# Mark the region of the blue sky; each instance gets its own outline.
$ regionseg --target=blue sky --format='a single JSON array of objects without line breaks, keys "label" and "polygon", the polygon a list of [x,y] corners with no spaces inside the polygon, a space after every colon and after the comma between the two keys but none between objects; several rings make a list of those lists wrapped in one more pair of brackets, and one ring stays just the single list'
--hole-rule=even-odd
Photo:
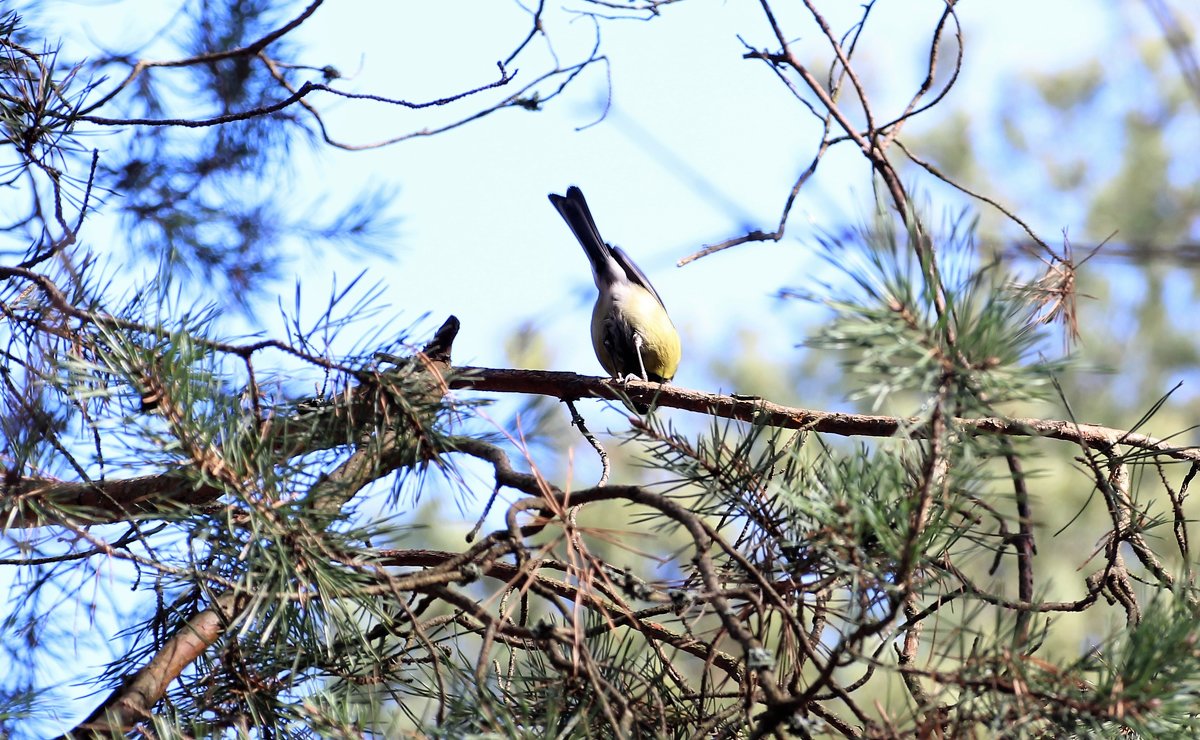
[{"label": "blue sky", "polygon": [[[296,251],[289,266],[319,311],[333,276],[342,284],[364,269],[387,285],[392,305],[411,320],[428,311],[430,331],[450,312],[463,319],[456,360],[477,365],[504,366],[503,340],[514,327],[530,320],[556,350],[555,369],[599,373],[586,333],[593,289],[585,260],[544,196],[576,183],[585,189],[605,238],[624,247],[653,279],[685,338],[685,360],[676,383],[704,387],[710,382],[696,359],[720,350],[740,328],[756,330],[766,356],[789,357],[800,340],[794,322],[806,308],[793,302],[782,308],[772,296],[779,287],[803,284],[813,267],[812,228],[834,228],[861,220],[870,210],[870,183],[863,159],[846,147],[834,151],[797,201],[784,242],[749,244],[677,269],[673,263],[702,246],[756,228],[773,229],[793,178],[810,160],[818,139],[815,122],[762,64],[743,60],[739,35],[755,47],[774,45],[758,4],[699,0],[667,7],[655,22],[615,21],[602,25],[603,49],[610,61],[612,108],[594,127],[608,92],[604,66],[596,65],[540,113],[506,110],[452,132],[361,153],[297,150],[295,181],[287,184],[306,204],[322,192],[348,198],[363,181],[397,186],[393,210],[403,221],[393,260],[360,261]],[[434,98],[495,79],[495,65],[527,31],[528,19],[515,3],[442,2],[418,4],[328,3],[300,29],[304,63],[333,65],[348,77],[341,88],[414,100]],[[1013,76],[1056,68],[1095,53],[1110,38],[1113,15],[1081,0],[962,4],[960,11],[968,43],[964,76],[949,102],[986,111],[1005,104],[995,96]],[[864,78],[879,111],[896,111],[919,82],[929,33],[942,4],[935,0],[880,4],[873,15],[860,57]],[[476,98],[450,109],[416,111],[319,95],[315,100],[336,138],[362,144],[433,125],[476,105]],[[149,35],[164,10],[158,3],[100,4],[74,19],[108,49]],[[549,10],[545,27],[562,61],[582,60],[595,40],[595,26],[588,18]],[[780,20],[798,35],[795,47],[821,71],[829,53],[814,25],[799,13],[781,13]],[[515,64],[518,83],[542,70],[544,44],[537,40]],[[1042,230],[1052,235],[1073,224],[1045,223]],[[291,280],[272,287],[290,300]],[[838,30],[850,19],[829,16]],[[857,9],[857,4],[833,3],[829,7]]]},{"label": "blue sky", "polygon": [[[674,262],[704,245],[757,228],[773,228],[793,179],[811,158],[819,138],[815,122],[763,65],[741,60],[742,39],[759,48],[775,43],[756,3],[699,2],[671,6],[654,23],[614,22],[603,25],[604,48],[611,61],[613,107],[605,120],[580,132],[574,129],[595,122],[607,91],[603,68],[594,68],[542,112],[506,111],[453,133],[372,153],[327,156],[332,171],[352,182],[362,177],[400,184],[396,208],[406,221],[392,272],[405,310],[458,315],[465,325],[456,348],[460,362],[502,366],[501,339],[518,323],[531,320],[558,352],[556,368],[598,373],[585,329],[593,291],[585,260],[544,197],[573,183],[585,189],[606,239],[622,245],[654,280],[685,338],[685,361],[675,382],[703,388],[710,384],[702,365],[686,360],[722,351],[737,331],[748,328],[759,333],[761,351],[768,357],[794,357],[800,313],[813,310],[794,302],[781,306],[772,295],[781,286],[801,284],[818,265],[812,249],[814,229],[857,223],[871,210],[870,183],[865,163],[850,147],[834,150],[797,201],[784,242],[749,244],[677,269]],[[421,78],[453,79],[465,87],[490,78],[492,64],[506,49],[489,31],[504,24],[472,3],[444,3],[444,17],[373,23],[363,36],[360,17],[330,15],[331,25],[321,35],[333,56],[313,55],[342,69],[359,69],[353,87],[411,98],[438,95],[448,88]],[[986,110],[1005,105],[996,95],[1012,77],[1067,65],[1104,47],[1113,18],[1086,2],[1023,3],[964,3],[961,12],[969,49],[964,74],[949,103]],[[862,49],[864,76],[878,110],[897,111],[920,80],[929,36],[940,2],[880,3]],[[362,142],[424,125],[421,115],[348,103],[337,103],[328,120],[348,137]],[[593,41],[592,23],[551,14],[547,27],[563,60],[581,57]],[[812,24],[793,14],[797,50],[822,64],[829,54]],[[448,265],[461,265],[450,291],[441,279]],[[1051,235],[1078,224],[1044,223],[1037,226]],[[499,3],[488,10],[511,14],[511,7]],[[467,13],[470,23],[453,22]]]}]

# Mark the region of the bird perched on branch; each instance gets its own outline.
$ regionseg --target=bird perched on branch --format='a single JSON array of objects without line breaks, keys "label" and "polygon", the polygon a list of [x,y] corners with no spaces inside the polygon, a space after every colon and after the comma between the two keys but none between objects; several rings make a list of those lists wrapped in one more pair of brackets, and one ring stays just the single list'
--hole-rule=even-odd
[{"label": "bird perched on branch", "polygon": [[668,382],[674,377],[681,357],[681,348],[679,336],[660,297],[645,275],[622,250],[605,242],[599,233],[582,192],[578,187],[570,186],[565,195],[550,194],[549,199],[568,225],[588,257],[599,294],[592,314],[591,329],[592,343],[599,362],[611,376],[621,379],[635,378],[647,381]]}]

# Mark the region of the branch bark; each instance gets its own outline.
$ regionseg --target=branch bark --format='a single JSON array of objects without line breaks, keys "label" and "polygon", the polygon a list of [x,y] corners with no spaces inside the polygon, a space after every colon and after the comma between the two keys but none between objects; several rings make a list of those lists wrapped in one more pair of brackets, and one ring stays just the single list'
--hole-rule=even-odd
[{"label": "branch bark", "polygon": [[[928,437],[926,423],[914,418],[821,411],[787,406],[756,397],[717,394],[674,386],[581,375],[569,372],[465,367],[445,371],[446,387],[486,392],[546,395],[564,400],[587,398],[639,401],[713,416],[776,427],[836,435],[885,438],[903,434],[915,440]],[[68,518],[71,522],[110,523],[148,517],[178,508],[214,502],[223,492],[209,485],[192,487],[176,472],[122,480],[85,482],[26,479],[5,488],[6,526],[20,528],[56,525],[68,519],[57,519],[55,508],[75,509]],[[1181,461],[1200,462],[1200,447],[1173,444],[1170,440],[1096,424],[1054,419],[986,417],[951,419],[951,425],[967,433],[1012,437],[1040,437],[1065,441],[1085,447],[1104,448],[1116,444]],[[297,456],[330,447],[324,435],[311,435],[311,446],[289,451]],[[355,404],[357,388],[343,403]]]}]

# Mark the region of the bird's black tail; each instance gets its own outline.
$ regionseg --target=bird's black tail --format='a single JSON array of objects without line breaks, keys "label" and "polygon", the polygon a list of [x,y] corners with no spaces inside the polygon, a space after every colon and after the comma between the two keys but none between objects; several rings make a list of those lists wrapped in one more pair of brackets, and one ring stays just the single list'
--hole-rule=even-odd
[{"label": "bird's black tail", "polygon": [[597,279],[608,281],[613,280],[611,264],[609,260],[611,253],[610,249],[600,234],[581,190],[575,186],[570,186],[565,196],[554,194],[548,196],[550,201],[566,222],[587,255]]}]

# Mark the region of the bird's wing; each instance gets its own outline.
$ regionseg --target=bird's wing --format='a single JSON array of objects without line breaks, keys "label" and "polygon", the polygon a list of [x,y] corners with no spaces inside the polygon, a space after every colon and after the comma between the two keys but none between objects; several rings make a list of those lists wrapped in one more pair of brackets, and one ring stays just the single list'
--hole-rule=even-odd
[{"label": "bird's wing", "polygon": [[657,292],[646,276],[634,262],[619,247],[608,245],[613,257],[624,271],[629,281],[642,287],[649,291],[658,302],[665,309],[665,305]]}]

